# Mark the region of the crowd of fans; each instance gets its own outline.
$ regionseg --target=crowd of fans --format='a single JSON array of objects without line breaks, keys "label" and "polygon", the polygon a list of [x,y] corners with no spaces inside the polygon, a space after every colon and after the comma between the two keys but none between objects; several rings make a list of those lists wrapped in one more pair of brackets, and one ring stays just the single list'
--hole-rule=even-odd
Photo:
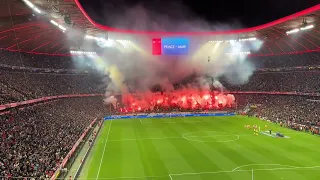
[{"label": "crowd of fans", "polygon": [[[91,69],[90,62],[82,63],[82,66],[77,66],[77,61],[83,61],[83,59],[75,57],[65,56],[59,56],[37,55],[25,53],[12,52],[4,50],[0,50],[0,64],[3,64],[15,66],[20,66],[38,68],[68,69],[73,69],[80,68]],[[271,68],[288,67],[307,66],[316,65],[320,65],[319,59],[320,57],[320,52],[313,52],[311,53],[299,54],[295,54],[280,56],[261,56],[249,57],[248,60],[254,64],[256,68]]]},{"label": "crowd of fans", "polygon": [[[62,99],[20,109],[11,109],[9,114],[0,115],[0,179],[12,177],[31,177],[44,178],[49,177],[56,170],[57,166],[66,155],[84,130],[94,118],[103,115],[108,108],[110,113],[116,113],[115,108],[103,106],[101,97],[87,97],[85,98],[78,98]],[[100,76],[91,74],[76,74],[44,73],[0,70],[0,104],[22,101],[47,96],[71,94],[90,94],[103,93],[105,89]],[[252,94],[244,95],[235,94],[239,109],[244,109],[250,105],[258,106],[252,112],[258,116],[296,128],[295,124],[301,124],[308,127],[315,126],[320,127],[320,100],[305,96],[281,95],[256,95]],[[304,70],[302,71],[256,72],[245,85],[232,85],[221,81],[227,90],[233,91],[304,92],[320,92],[319,70]],[[68,69],[77,68],[72,57],[36,55],[0,50],[0,64],[16,66],[39,68]],[[319,53],[267,57],[253,57],[249,59],[259,68],[269,68],[320,65]],[[158,109],[158,112],[167,112],[168,110]]]},{"label": "crowd of fans", "polygon": [[31,73],[15,72],[0,71],[0,93],[1,91],[0,100],[0,104],[2,104],[38,98],[40,97],[49,96],[69,94],[82,94],[103,93],[105,88],[100,78],[94,75],[79,75],[75,74],[71,75],[57,74]]},{"label": "crowd of fans", "polygon": [[88,97],[86,98],[74,98],[59,100],[20,109],[5,115],[1,115],[0,132],[0,179],[4,179],[12,177],[27,177],[39,179],[44,179],[50,177],[62,160],[70,150],[88,125],[96,118],[101,118],[104,113],[101,97]]},{"label": "crowd of fans", "polygon": [[307,71],[283,72],[274,72],[256,73],[250,77],[249,81],[242,85],[234,85],[226,83],[223,83],[228,90],[233,91],[253,91],[276,92],[305,92],[307,93],[320,92],[320,79],[319,81],[320,71],[311,70]]},{"label": "crowd of fans", "polygon": [[[15,102],[47,96],[67,94],[80,94],[103,93],[105,88],[102,78],[96,75],[86,74],[70,74],[68,75],[62,74],[29,73],[0,71],[0,92],[1,90],[0,99],[0,104]],[[286,72],[264,73],[255,73],[245,85],[233,85],[222,82],[227,90],[232,91],[247,91],[282,92],[308,92],[306,93],[320,92],[320,83],[319,79],[320,71],[300,71],[296,72]]]},{"label": "crowd of fans", "polygon": [[[103,93],[105,88],[103,87],[102,78],[91,73],[87,74],[77,74],[47,73],[27,72],[15,70],[11,71],[0,69],[0,104],[14,102],[46,96],[66,94],[93,93]],[[234,91],[244,91],[301,92],[320,92],[320,82],[318,78],[320,74],[320,69],[309,69],[311,70],[289,71],[263,72],[259,71],[255,72],[245,84],[241,85],[233,85],[228,83],[222,79],[220,80],[227,90]],[[24,67],[63,69],[72,69],[77,68],[75,61],[76,57],[62,56],[35,55],[31,54],[6,51],[1,49],[0,58],[0,64]],[[320,65],[320,52],[298,54],[281,56],[259,57],[252,57],[248,59],[258,68],[292,67],[301,66],[316,66]],[[76,61],[81,61],[81,59],[77,59]]]},{"label": "crowd of fans", "polygon": [[246,113],[256,116],[262,117],[266,119],[297,130],[306,130],[306,127],[309,131],[313,127],[320,128],[320,97],[318,98],[305,96],[287,95],[257,95],[251,94],[249,95],[236,95],[240,109],[250,108],[252,109]]},{"label": "crowd of fans", "polygon": [[72,61],[72,58],[67,56],[58,56],[38,55],[30,54],[26,53],[12,52],[4,50],[0,50],[0,64],[15,66],[31,67],[36,68],[43,68],[64,69],[71,69],[75,68]]},{"label": "crowd of fans", "polygon": [[314,52],[310,53],[300,54],[295,54],[279,56],[267,56],[263,57],[263,56],[250,57],[249,60],[251,62],[258,68],[273,68],[290,67],[309,66],[320,65],[320,60],[319,62],[320,57],[320,53],[318,52]]}]

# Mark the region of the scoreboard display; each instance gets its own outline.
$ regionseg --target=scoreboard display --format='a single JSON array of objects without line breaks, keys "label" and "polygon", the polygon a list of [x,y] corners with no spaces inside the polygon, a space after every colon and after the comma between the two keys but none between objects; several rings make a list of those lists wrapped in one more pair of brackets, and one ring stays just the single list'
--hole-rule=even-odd
[{"label": "scoreboard display", "polygon": [[178,37],[180,38],[153,38],[152,41],[152,54],[155,55],[188,55],[189,51],[189,39],[187,38],[182,38]]}]

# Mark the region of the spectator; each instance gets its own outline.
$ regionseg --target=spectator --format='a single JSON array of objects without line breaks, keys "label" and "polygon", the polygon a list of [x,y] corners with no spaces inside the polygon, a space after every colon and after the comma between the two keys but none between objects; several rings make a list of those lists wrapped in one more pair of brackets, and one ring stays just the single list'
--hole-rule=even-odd
[{"label": "spectator", "polygon": [[104,92],[104,88],[101,84],[101,80],[100,77],[93,75],[81,75],[73,74],[75,75],[53,74],[41,74],[33,73],[11,72],[6,72],[0,71],[0,89],[1,93],[0,98],[0,104],[23,101],[29,99],[33,99],[41,97],[58,95],[71,94],[91,94],[97,93],[101,94]]},{"label": "spectator", "polygon": [[0,131],[1,136],[0,141],[0,180],[4,177],[30,177],[44,179],[50,177],[67,154],[85,129],[94,118],[103,116],[103,107],[101,97],[89,97],[87,98],[77,98],[63,99],[23,109],[10,114],[1,116]]},{"label": "spectator", "polygon": [[313,127],[320,128],[320,118],[319,120],[320,112],[320,105],[319,107],[320,100],[311,98],[307,96],[285,95],[256,95],[253,94],[249,95],[236,95],[236,99],[238,99],[239,105],[242,108],[247,106],[247,104],[254,105],[258,107],[246,112],[256,116],[262,117],[265,119],[270,120],[274,122],[283,124],[284,125],[300,131],[305,130],[309,131]]}]

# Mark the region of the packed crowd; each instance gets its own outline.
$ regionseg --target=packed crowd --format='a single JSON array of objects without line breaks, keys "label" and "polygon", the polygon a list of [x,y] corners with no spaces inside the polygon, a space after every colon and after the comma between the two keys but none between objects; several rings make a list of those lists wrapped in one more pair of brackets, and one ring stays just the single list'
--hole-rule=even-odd
[{"label": "packed crowd", "polygon": [[[244,109],[249,105],[255,107],[250,111],[253,111],[253,115],[265,118],[274,122],[280,123],[287,126],[297,130],[300,130],[300,125],[303,125],[304,130],[306,126],[309,130],[313,126],[320,127],[320,98],[316,98],[305,96],[279,95],[236,95],[236,98],[241,108]],[[297,129],[297,124],[299,124],[299,126]]]},{"label": "packed crowd", "polygon": [[[225,80],[221,80],[222,84],[230,91],[270,91],[274,92],[278,91],[283,92],[320,92],[320,84],[319,77],[320,73],[319,69],[308,68],[307,70],[304,68],[295,68],[295,71],[285,71],[279,69],[272,72],[266,72],[256,71],[249,79],[245,84],[241,85],[236,85],[228,84]],[[258,68],[275,68],[292,67],[313,66],[320,67],[320,52],[312,52],[314,53],[298,54],[279,56],[255,57],[248,59]]]},{"label": "packed crowd", "polygon": [[[0,116],[0,180],[4,177],[30,177],[45,178],[50,176],[55,171],[57,166],[66,155],[84,130],[93,119],[106,113],[115,114],[120,113],[110,104],[107,108],[102,105],[101,97],[92,97],[88,98],[75,98],[53,101],[19,110]],[[102,82],[102,77],[92,74],[29,73],[31,72],[0,70],[0,104],[15,102],[47,96],[70,94],[88,94],[103,93],[105,89]],[[255,114],[275,122],[284,123],[291,127],[295,124],[301,124],[309,127],[314,126],[320,127],[320,110],[319,101],[312,101],[307,96],[261,95],[236,95],[237,107],[222,109],[224,110],[245,109],[249,104],[258,105],[256,109],[251,111]],[[247,91],[320,92],[319,70],[304,70],[302,71],[272,72],[256,72],[245,85],[231,85],[221,79],[221,83],[230,91]],[[72,57],[48,56],[11,52],[0,50],[0,64],[16,66],[40,68],[67,69],[77,68]],[[259,68],[267,68],[320,65],[320,53],[310,53],[306,54],[268,57],[253,57],[249,59]],[[146,113],[182,111],[181,109],[156,108]]]},{"label": "packed crowd", "polygon": [[248,82],[242,85],[234,85],[223,82],[222,83],[228,90],[233,91],[256,91],[279,92],[308,92],[306,93],[320,92],[320,81],[319,79],[320,71],[315,71],[309,70],[311,71],[306,71],[284,72],[274,72],[256,73],[251,76]]},{"label": "packed crowd", "polygon": [[100,78],[94,75],[78,75],[76,74],[72,75],[56,74],[30,73],[14,72],[0,71],[0,104],[15,102],[26,100],[33,99],[46,96],[61,95],[68,94],[80,94],[103,93],[104,91],[103,83]]},{"label": "packed crowd", "polygon": [[[0,104],[20,101],[39,97],[66,94],[91,93],[103,93],[105,87],[103,87],[102,78],[97,75],[91,74],[70,74],[26,72],[11,70],[13,71],[4,70],[0,70]],[[320,82],[318,78],[320,74],[320,70],[305,70],[301,71],[257,72],[252,75],[247,83],[240,85],[235,85],[229,84],[222,78],[220,80],[227,90],[234,91],[262,91],[301,92],[320,92]],[[41,68],[72,69],[77,68],[74,57],[62,56],[57,56],[37,55],[0,50],[0,64],[28,67]],[[257,68],[293,67],[294,66],[306,66],[311,65],[316,66],[320,65],[320,52],[293,55],[262,57],[252,57],[248,60],[253,62]]]},{"label": "packed crowd", "polygon": [[[67,94],[80,94],[103,93],[105,89],[103,85],[102,78],[96,75],[85,75],[75,74],[71,75],[59,74],[29,73],[0,71],[0,104],[15,102],[47,96]],[[225,82],[221,81],[227,90],[232,91],[253,91],[282,92],[308,92],[306,93],[320,92],[320,83],[319,79],[320,71],[300,71],[296,72],[285,72],[263,73],[255,73],[245,85],[232,85]]]},{"label": "packed crowd", "polygon": [[73,98],[53,101],[19,110],[5,115],[1,115],[0,132],[0,179],[6,179],[12,177],[18,178],[27,177],[39,179],[45,179],[51,176],[58,166],[88,125],[96,118],[101,118],[104,114],[101,97],[91,97],[89,98]]},{"label": "packed crowd", "polygon": [[279,56],[267,56],[263,57],[263,56],[250,57],[249,60],[251,62],[258,68],[273,68],[290,67],[307,66],[320,65],[320,60],[319,62],[320,57],[320,53],[318,52],[314,52],[310,53],[300,54],[295,54]]},{"label": "packed crowd", "polygon": [[72,61],[72,58],[67,56],[56,56],[40,55],[36,55],[25,53],[12,52],[4,50],[0,50],[0,64],[3,64],[15,66],[20,66],[38,68],[43,68],[64,69],[71,69],[75,68]]},{"label": "packed crowd", "polygon": [[[74,57],[66,56],[58,56],[38,55],[23,53],[12,52],[4,50],[0,50],[0,64],[3,64],[15,66],[20,66],[38,68],[68,69],[73,69],[80,68],[91,69],[90,62],[82,64],[82,66],[77,66],[77,61],[83,61],[83,59]],[[299,54],[295,54],[280,56],[261,56],[249,57],[248,60],[254,64],[258,68],[271,68],[288,67],[307,66],[316,65],[320,65],[319,59],[320,59],[320,52],[313,52],[311,53]]]}]

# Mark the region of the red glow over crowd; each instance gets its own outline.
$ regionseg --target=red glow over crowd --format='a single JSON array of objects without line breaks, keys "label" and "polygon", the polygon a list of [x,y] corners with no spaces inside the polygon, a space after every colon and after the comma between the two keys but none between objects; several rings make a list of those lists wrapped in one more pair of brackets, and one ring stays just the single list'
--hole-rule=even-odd
[{"label": "red glow over crowd", "polygon": [[176,90],[178,91],[159,93],[150,93],[132,94],[128,94],[122,95],[122,102],[119,107],[119,111],[123,113],[144,111],[149,110],[153,110],[158,108],[165,109],[175,108],[180,109],[190,109],[194,110],[199,109],[220,109],[226,107],[231,107],[235,105],[235,97],[231,94],[224,94],[220,92],[216,91],[210,92],[209,91],[203,92],[196,90]]}]

